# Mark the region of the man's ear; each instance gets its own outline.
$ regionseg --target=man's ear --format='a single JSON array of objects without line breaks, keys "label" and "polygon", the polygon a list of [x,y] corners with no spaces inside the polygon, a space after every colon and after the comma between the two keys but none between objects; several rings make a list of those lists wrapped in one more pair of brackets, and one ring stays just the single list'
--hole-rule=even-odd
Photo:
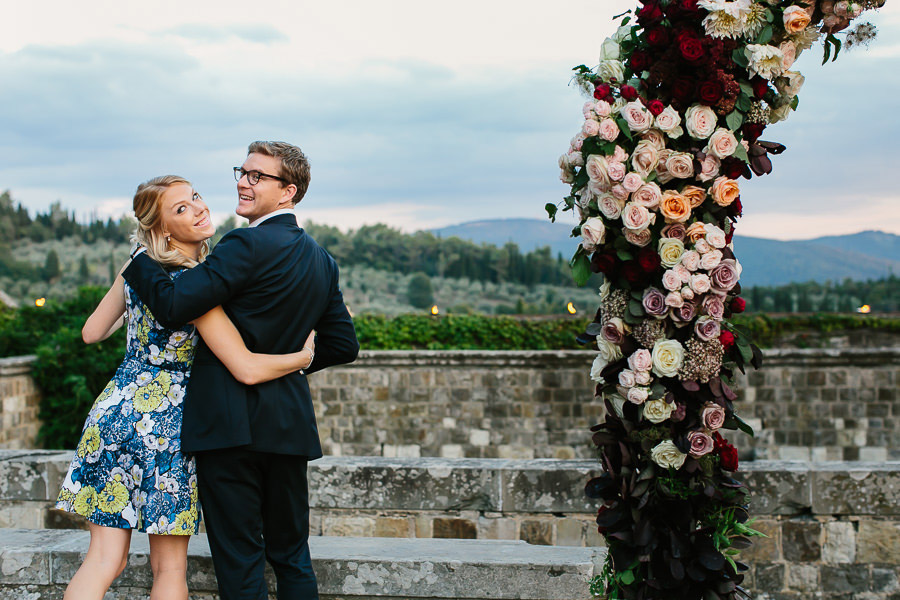
[{"label": "man's ear", "polygon": [[293,207],[295,204],[293,199],[296,195],[297,191],[297,186],[293,184],[289,184],[283,188],[283,192],[282,199],[280,204],[285,204],[290,203]]}]

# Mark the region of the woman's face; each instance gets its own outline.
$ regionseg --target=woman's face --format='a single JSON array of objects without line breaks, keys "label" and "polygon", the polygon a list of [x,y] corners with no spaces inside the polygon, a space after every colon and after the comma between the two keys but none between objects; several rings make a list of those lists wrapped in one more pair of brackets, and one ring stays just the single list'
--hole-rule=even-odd
[{"label": "woman's face", "polygon": [[176,184],[171,186],[163,193],[161,201],[161,223],[164,235],[170,235],[174,240],[184,243],[193,243],[200,242],[209,238],[214,234],[215,228],[211,220],[208,208],[198,193],[194,192],[193,188],[186,184]]}]

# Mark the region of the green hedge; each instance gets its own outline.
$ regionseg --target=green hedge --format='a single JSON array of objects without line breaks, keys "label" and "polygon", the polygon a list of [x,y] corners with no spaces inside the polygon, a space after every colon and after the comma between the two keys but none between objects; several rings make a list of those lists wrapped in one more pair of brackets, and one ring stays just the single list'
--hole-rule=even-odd
[{"label": "green hedge", "polygon": [[[11,312],[0,313],[0,356],[38,354],[33,373],[43,393],[40,417],[44,423],[39,439],[47,448],[70,448],[76,445],[84,419],[94,400],[112,376],[124,353],[124,331],[120,330],[109,339],[98,344],[84,345],[80,333],[83,323],[106,291],[99,288],[82,288],[76,297],[61,303],[50,301],[43,307],[27,307]],[[537,319],[523,319],[469,315],[430,316],[409,314],[391,318],[373,315],[361,315],[354,318],[361,347],[366,350],[427,349],[559,350],[580,348],[575,339],[590,319],[584,317]],[[735,317],[733,322],[754,337],[762,348],[770,346],[781,337],[794,332],[827,333],[838,330],[869,328],[900,332],[900,318],[821,314],[771,317],[757,314],[742,314]]]}]

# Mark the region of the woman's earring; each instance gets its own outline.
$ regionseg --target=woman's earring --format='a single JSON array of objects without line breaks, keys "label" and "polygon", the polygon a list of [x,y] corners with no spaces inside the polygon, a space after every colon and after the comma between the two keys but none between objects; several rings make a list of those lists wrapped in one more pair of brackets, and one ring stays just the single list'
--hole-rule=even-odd
[{"label": "woman's earring", "polygon": [[170,243],[170,235],[166,235],[165,237],[167,245]]}]

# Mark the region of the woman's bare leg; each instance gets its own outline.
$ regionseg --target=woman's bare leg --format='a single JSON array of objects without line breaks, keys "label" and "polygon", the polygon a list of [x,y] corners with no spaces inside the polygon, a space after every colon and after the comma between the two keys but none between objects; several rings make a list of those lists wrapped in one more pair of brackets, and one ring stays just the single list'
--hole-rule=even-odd
[{"label": "woman's bare leg", "polygon": [[151,568],[153,573],[153,584],[149,600],[188,600],[188,589],[186,579],[187,557],[188,544],[191,536],[185,535],[149,535]]},{"label": "woman's bare leg", "polygon": [[131,537],[131,530],[101,526],[90,523],[91,540],[88,552],[81,566],[71,580],[64,595],[64,600],[101,600],[112,583],[122,572],[126,566]]}]

